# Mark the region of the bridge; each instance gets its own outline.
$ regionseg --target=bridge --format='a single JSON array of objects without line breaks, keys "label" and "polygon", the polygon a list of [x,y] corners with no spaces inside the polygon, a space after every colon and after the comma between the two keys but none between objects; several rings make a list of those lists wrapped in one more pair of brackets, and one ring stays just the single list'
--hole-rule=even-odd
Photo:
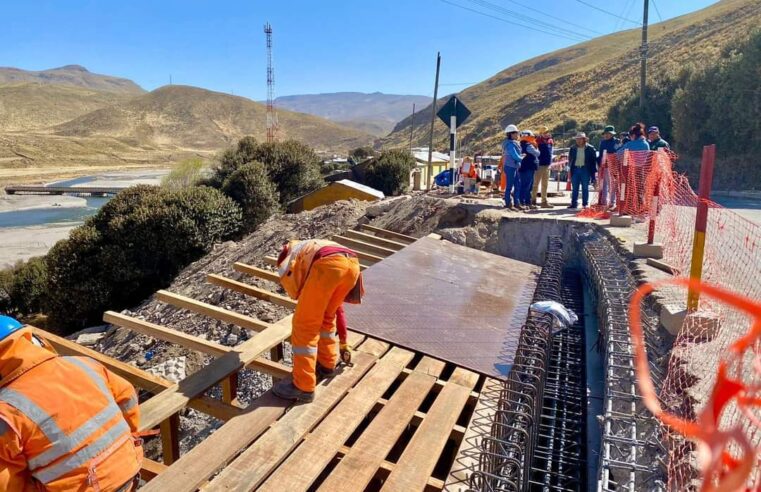
[{"label": "bridge", "polygon": [[65,194],[74,195],[104,196],[115,195],[125,188],[119,187],[80,187],[58,186],[32,185],[17,185],[5,187],[5,191],[8,195],[19,194],[30,194],[39,195],[43,194],[56,195],[61,195]]}]

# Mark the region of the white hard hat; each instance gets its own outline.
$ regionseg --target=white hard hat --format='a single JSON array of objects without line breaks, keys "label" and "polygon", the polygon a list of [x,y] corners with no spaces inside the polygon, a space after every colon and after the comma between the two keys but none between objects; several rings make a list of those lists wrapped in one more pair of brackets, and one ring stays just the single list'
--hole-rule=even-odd
[{"label": "white hard hat", "polygon": [[521,134],[519,135],[524,136],[534,136],[533,132],[530,130],[525,130],[519,133]]},{"label": "white hard hat", "polygon": [[516,125],[512,124],[509,124],[505,129],[505,133],[519,132],[517,131],[519,131]]}]

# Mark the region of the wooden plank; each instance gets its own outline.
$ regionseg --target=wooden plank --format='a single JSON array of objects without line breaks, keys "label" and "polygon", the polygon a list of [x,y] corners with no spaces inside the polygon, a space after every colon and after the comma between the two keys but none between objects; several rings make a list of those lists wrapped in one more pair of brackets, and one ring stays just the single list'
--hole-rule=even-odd
[{"label": "wooden plank", "polygon": [[235,372],[223,380],[221,384],[222,390],[222,398],[223,402],[230,404],[237,404],[238,389],[238,385],[239,373]]},{"label": "wooden plank", "polygon": [[279,284],[280,282],[280,278],[278,274],[274,272],[256,267],[241,262],[237,262],[233,264],[233,269],[239,272],[273,282]]},{"label": "wooden plank", "polygon": [[452,429],[469,398],[471,391],[479,379],[477,374],[458,367],[454,372],[447,383],[442,389],[419,427],[403,452],[395,467],[384,484],[382,490],[397,491],[423,490],[450,436]]},{"label": "wooden plank", "polygon": [[374,244],[397,251],[402,249],[408,245],[405,243],[399,242],[365,233],[355,230],[347,230],[343,235],[346,237],[360,240],[365,242]]},{"label": "wooden plank", "polygon": [[396,241],[410,244],[416,241],[417,239],[411,236],[406,235],[383,229],[366,224],[362,224],[361,228],[366,231],[371,232],[377,236],[384,237]]},{"label": "wooden plank", "polygon": [[389,256],[396,252],[396,250],[391,249],[355,239],[337,235],[332,237],[334,241],[347,247],[359,252],[364,252],[384,258]]},{"label": "wooden plank", "polygon": [[[293,451],[262,485],[260,491],[306,490],[330,462],[336,453],[346,441],[372,408],[375,403],[398,377],[402,369],[411,361],[413,353],[394,346],[378,363],[336,407],[320,424],[300,446]],[[257,476],[255,481],[250,479],[254,476],[246,474],[244,481],[233,482],[237,490],[250,490],[258,485],[262,477]],[[286,426],[276,437],[276,441],[286,439],[290,432]],[[288,449],[280,448],[288,453],[298,442],[291,438]],[[255,464],[247,461],[243,466],[250,467]],[[264,451],[268,451],[273,446],[268,446]],[[244,468],[240,473],[247,473]]]},{"label": "wooden plank", "polygon": [[160,423],[161,438],[162,446],[162,453],[163,463],[166,465],[171,465],[180,458],[179,441],[179,414],[176,412]]},{"label": "wooden plank", "polygon": [[[136,331],[158,339],[181,345],[187,348],[211,355],[215,357],[220,357],[238,349],[238,347],[232,348],[169,328],[118,313],[110,311],[104,313],[104,321]],[[291,367],[261,357],[247,364],[251,368],[278,378],[288,377],[291,372]]]},{"label": "wooden plank", "polygon": [[264,352],[281,342],[290,335],[292,316],[288,316],[257,334],[228,353],[178,383],[173,385],[141,405],[141,419],[140,430],[152,429],[170,415],[180,410],[188,404],[189,400],[203,393],[210,387],[218,383],[232,373],[239,370],[256,359]]},{"label": "wooden plank", "polygon": [[[444,485],[444,481],[433,477],[430,477],[427,483],[428,485],[438,489],[442,489]],[[386,471],[390,473],[396,465],[386,460],[383,460],[378,468]],[[338,454],[344,456],[348,454],[352,449],[347,446],[342,446]]]},{"label": "wooden plank", "polygon": [[[37,328],[32,327],[35,334],[48,341],[60,355],[85,356],[98,362],[114,373],[124,378],[133,385],[153,394],[158,393],[171,386],[172,382],[93,350],[66,339]],[[187,406],[221,420],[227,421],[233,417],[241,414],[242,409],[205,396],[192,399]]]},{"label": "wooden plank", "polygon": [[468,489],[470,476],[479,466],[482,437],[490,434],[494,416],[497,410],[501,391],[504,386],[503,382],[490,378],[486,378],[472,416],[467,426],[443,489],[453,492]]},{"label": "wooden plank", "polygon": [[163,290],[158,290],[155,295],[158,300],[176,307],[183,308],[228,323],[233,324],[252,331],[259,332],[269,327],[270,324],[254,318],[210,304]]},{"label": "wooden plank", "polygon": [[296,305],[296,301],[284,296],[263,289],[216,274],[208,274],[207,281],[215,285],[223,287],[234,291],[279,305],[284,307],[293,309]]},{"label": "wooden plank", "polygon": [[[175,464],[142,490],[150,492],[187,492],[194,491],[203,484],[222,467],[253,442],[274,422],[284,414],[290,403],[275,397],[270,391],[253,401],[243,415],[225,424],[184,456]],[[339,374],[329,382],[317,385],[315,402],[309,405],[295,405],[288,414],[288,419],[295,419],[294,415],[308,411],[314,405],[326,405],[331,399],[337,400],[370,369],[378,357],[364,352],[360,348],[355,365]],[[372,351],[375,347],[371,345],[367,348]]]},{"label": "wooden plank", "polygon": [[143,457],[140,473],[141,478],[148,483],[150,481],[160,474],[167,470],[168,466],[148,458]]},{"label": "wooden plank", "polygon": [[374,264],[379,262],[383,260],[383,257],[379,256],[355,249],[355,252],[361,264],[372,266]]},{"label": "wooden plank", "polygon": [[646,261],[647,264],[671,275],[678,275],[679,273],[678,269],[662,261],[656,260],[658,259],[648,258]]},{"label": "wooden plank", "polygon": [[265,256],[264,258],[265,262],[271,266],[277,267],[277,257],[273,256]]},{"label": "wooden plank", "polygon": [[336,490],[346,491],[353,490],[361,491],[365,489],[383,463],[386,457],[409,424],[414,415],[434,385],[445,366],[443,362],[424,357],[396,391],[391,398],[353,445],[351,449],[317,490],[328,492]]},{"label": "wooden plank", "polygon": [[[363,271],[368,268],[374,263],[367,260],[359,256],[360,270]],[[273,256],[265,256],[264,261],[273,266],[277,266],[277,258]]]}]

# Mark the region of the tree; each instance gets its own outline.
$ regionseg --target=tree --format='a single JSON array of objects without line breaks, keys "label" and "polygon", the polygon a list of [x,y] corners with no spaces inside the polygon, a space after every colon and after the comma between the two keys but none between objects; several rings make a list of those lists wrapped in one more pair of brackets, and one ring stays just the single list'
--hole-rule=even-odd
[{"label": "tree", "polygon": [[0,272],[0,311],[11,315],[20,316],[42,312],[46,296],[47,268],[43,257],[30,258],[25,262],[21,261],[12,267]]},{"label": "tree", "polygon": [[415,165],[415,160],[409,151],[400,149],[385,151],[378,159],[370,163],[365,174],[365,184],[380,191],[389,196],[398,195],[405,192],[409,188],[410,175]]},{"label": "tree", "polygon": [[239,168],[226,179],[222,187],[222,192],[233,200],[241,207],[243,215],[243,231],[253,231],[262,223],[266,221],[271,215],[279,210],[279,194],[276,187],[269,177],[263,164],[254,161]]},{"label": "tree", "polygon": [[240,208],[220,191],[204,186],[175,191],[157,187],[137,186],[121,192],[83,225],[73,230],[68,238],[57,243],[48,254],[45,261],[48,273],[46,286],[47,300],[46,311],[52,323],[62,328],[79,328],[101,321],[103,310],[110,309],[118,310],[135,304],[159,288],[166,286],[181,269],[210,250],[215,243],[233,237],[238,233],[242,217]]},{"label": "tree", "polygon": [[369,146],[360,147],[356,148],[349,152],[349,156],[354,158],[358,162],[360,162],[367,158],[372,157],[375,155],[373,148]]},{"label": "tree", "polygon": [[261,162],[265,167],[270,178],[276,185],[280,195],[280,203],[285,205],[299,197],[323,186],[324,182],[320,173],[321,161],[314,151],[309,147],[293,139],[281,142],[270,142],[259,145],[254,152],[254,160]]},{"label": "tree", "polygon": [[255,138],[251,136],[246,136],[239,140],[235,148],[226,149],[217,159],[212,169],[212,175],[203,183],[219,189],[230,174],[234,172],[242,166],[257,159],[255,154],[258,144]]},{"label": "tree", "polygon": [[162,179],[162,186],[166,187],[173,190],[178,190],[194,186],[200,182],[202,177],[201,174],[203,166],[203,160],[196,158],[182,161],[174,166],[168,175]]}]

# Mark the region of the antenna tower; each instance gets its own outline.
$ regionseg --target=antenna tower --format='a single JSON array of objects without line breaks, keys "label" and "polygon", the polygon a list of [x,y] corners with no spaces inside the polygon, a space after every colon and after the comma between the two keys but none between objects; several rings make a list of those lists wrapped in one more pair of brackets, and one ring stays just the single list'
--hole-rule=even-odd
[{"label": "antenna tower", "polygon": [[272,26],[267,22],[264,26],[264,31],[266,38],[267,60],[267,142],[271,142],[275,141],[278,128],[278,124],[277,117],[274,106],[274,71],[272,57]]}]

